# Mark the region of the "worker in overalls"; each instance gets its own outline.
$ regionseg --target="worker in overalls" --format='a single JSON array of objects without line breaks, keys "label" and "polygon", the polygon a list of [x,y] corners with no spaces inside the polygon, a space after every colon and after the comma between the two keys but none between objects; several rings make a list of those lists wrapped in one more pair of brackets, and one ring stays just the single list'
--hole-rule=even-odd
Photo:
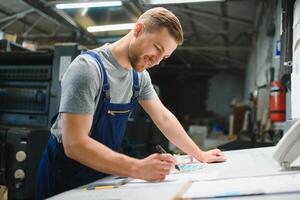
[{"label": "worker in overalls", "polygon": [[43,199],[73,188],[83,185],[104,177],[110,174],[136,178],[151,181],[163,180],[176,163],[176,159],[170,154],[153,154],[143,159],[137,159],[118,153],[128,120],[128,116],[139,103],[166,137],[179,148],[199,160],[205,162],[224,161],[226,156],[218,149],[204,152],[192,141],[176,118],[161,102],[152,86],[150,76],[146,70],[159,64],[161,60],[169,57],[172,53],[183,41],[183,32],[179,21],[173,13],[163,8],[153,8],[141,15],[132,30],[122,38],[114,43],[104,45],[99,48],[82,53],[74,60],[65,73],[61,83],[62,91],[59,113],[51,129],[51,135],[39,167],[36,195],[36,199]]}]

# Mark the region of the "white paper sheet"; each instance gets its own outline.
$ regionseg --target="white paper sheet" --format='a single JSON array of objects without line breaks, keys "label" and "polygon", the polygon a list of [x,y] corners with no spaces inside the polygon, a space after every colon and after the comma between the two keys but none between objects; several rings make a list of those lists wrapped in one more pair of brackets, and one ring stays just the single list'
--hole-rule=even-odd
[{"label": "white paper sheet", "polygon": [[187,183],[172,183],[168,184],[162,184],[164,185],[157,184],[149,185],[146,187],[123,187],[111,189],[91,190],[74,189],[74,190],[68,192],[62,193],[49,199],[52,200],[108,200],[144,200],[163,199],[170,200],[175,198],[179,191],[180,191],[185,187]]},{"label": "white paper sheet", "polygon": [[297,174],[281,175],[274,176],[256,177],[233,179],[220,180],[212,181],[202,181],[193,183],[191,187],[183,194],[183,198],[200,198],[219,197],[238,196],[260,194],[266,194],[290,192],[300,192],[300,173]]}]

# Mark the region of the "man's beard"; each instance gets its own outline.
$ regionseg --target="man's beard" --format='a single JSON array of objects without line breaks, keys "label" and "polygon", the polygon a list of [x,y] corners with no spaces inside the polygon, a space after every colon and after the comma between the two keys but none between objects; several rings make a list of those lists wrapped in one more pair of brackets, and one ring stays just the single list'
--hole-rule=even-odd
[{"label": "man's beard", "polygon": [[139,67],[138,65],[141,59],[141,57],[137,54],[139,53],[133,52],[135,51],[131,48],[129,48],[128,55],[129,60],[132,67],[134,69],[137,71],[139,71],[140,68],[144,68],[141,66]]}]

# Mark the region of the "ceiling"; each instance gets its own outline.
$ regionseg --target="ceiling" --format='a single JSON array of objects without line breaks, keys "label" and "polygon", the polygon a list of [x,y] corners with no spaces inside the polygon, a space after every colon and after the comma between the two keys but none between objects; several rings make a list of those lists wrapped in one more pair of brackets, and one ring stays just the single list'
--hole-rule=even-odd
[{"label": "ceiling", "polygon": [[[255,34],[256,25],[260,15],[266,5],[266,1],[260,0],[227,0],[223,2],[198,3],[163,5],[172,11],[177,15],[181,22],[184,30],[184,44],[176,50],[173,56],[169,59],[161,64],[167,69],[170,67],[180,70],[181,69],[191,68],[191,73],[207,70],[224,70],[232,72],[240,72],[245,70],[248,57],[252,44],[252,39]],[[55,8],[55,4],[63,2],[70,2],[72,1],[36,0],[11,0],[7,1],[1,0],[0,9],[0,30],[17,34],[18,41],[26,40],[36,42],[40,49],[53,48],[53,44],[59,42],[76,42],[88,48],[93,48],[105,43],[115,41],[124,35],[129,31],[119,31],[99,33],[91,33],[87,32],[86,27],[94,25],[102,25],[120,23],[130,23],[135,22],[139,15],[144,11],[152,7],[152,6],[144,4],[142,0],[124,0],[122,7],[104,8],[90,8],[86,10],[81,9],[59,10]]]}]

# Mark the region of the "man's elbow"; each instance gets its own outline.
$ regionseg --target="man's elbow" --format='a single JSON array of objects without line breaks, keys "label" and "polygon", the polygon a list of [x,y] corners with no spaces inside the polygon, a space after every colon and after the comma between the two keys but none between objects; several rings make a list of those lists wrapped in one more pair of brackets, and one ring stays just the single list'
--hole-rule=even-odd
[{"label": "man's elbow", "polygon": [[75,144],[70,144],[70,142],[63,142],[63,147],[65,155],[69,158],[73,159],[75,153],[74,154],[74,149],[75,149],[77,148],[73,145]]},{"label": "man's elbow", "polygon": [[63,142],[63,147],[65,155],[69,158],[75,160],[77,160],[77,156],[79,155],[78,152],[79,151],[83,148],[84,148],[84,142],[80,141],[74,141],[70,142],[70,141],[68,142]]}]

